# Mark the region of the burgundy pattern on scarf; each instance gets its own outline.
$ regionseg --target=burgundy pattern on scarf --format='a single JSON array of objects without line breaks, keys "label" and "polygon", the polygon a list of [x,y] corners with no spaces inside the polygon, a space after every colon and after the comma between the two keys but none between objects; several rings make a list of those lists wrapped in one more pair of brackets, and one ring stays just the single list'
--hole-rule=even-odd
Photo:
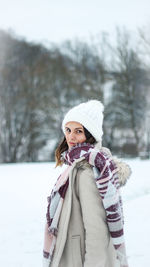
[{"label": "burgundy pattern on scarf", "polygon": [[[52,192],[51,196],[47,198],[48,202],[47,211],[46,215],[48,227],[50,227],[52,223],[53,219],[53,217],[50,217],[50,211],[49,213],[52,198],[58,193],[56,192]],[[61,198],[64,199],[65,197],[66,192],[68,187],[69,182],[68,178],[66,182],[66,183],[59,188],[58,192]],[[53,234],[54,232],[56,236],[57,230],[58,229],[54,229],[56,232],[53,231]],[[52,228],[51,231],[52,233]]]}]

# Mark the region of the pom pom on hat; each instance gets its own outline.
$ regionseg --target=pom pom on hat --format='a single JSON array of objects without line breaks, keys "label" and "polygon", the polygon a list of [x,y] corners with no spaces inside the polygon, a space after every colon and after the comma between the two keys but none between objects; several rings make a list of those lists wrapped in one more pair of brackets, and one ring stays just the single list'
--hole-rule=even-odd
[{"label": "pom pom on hat", "polygon": [[62,129],[65,135],[65,127],[66,123],[71,122],[69,121],[74,121],[78,122],[84,126],[91,134],[96,140],[98,142],[102,140],[103,130],[102,131],[103,119],[103,115],[104,107],[102,103],[100,101],[96,100],[90,100],[88,101],[80,104],[74,107],[68,111],[63,120],[62,125]]}]

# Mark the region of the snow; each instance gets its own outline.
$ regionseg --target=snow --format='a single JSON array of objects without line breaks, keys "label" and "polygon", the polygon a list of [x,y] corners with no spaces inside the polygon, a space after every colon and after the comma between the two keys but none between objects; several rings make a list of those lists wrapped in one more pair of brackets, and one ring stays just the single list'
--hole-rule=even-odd
[{"label": "snow", "polygon": [[[51,189],[55,182],[56,174],[60,173],[61,168],[54,169],[54,163],[25,163],[23,164],[10,164],[0,165],[0,249],[0,266],[7,267],[38,267],[42,266],[43,231],[44,232],[45,217],[47,202],[47,197],[50,193]],[[150,176],[149,172],[150,168],[150,160],[140,161],[138,158],[133,160],[125,160],[132,167],[132,175],[125,187],[122,188],[122,193],[124,205],[125,227],[125,236],[129,263],[130,267],[150,266],[150,255],[149,251],[150,245],[150,213],[149,209],[150,197]]]}]

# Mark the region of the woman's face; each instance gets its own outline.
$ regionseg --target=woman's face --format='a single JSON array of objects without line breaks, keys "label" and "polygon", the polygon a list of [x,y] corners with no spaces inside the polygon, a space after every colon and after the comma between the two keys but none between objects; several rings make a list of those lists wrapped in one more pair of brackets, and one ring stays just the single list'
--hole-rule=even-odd
[{"label": "woman's face", "polygon": [[79,143],[82,143],[86,141],[86,138],[83,127],[80,123],[72,121],[73,122],[70,122],[66,123],[65,128],[65,135],[68,146],[70,149],[73,145],[74,146]]}]

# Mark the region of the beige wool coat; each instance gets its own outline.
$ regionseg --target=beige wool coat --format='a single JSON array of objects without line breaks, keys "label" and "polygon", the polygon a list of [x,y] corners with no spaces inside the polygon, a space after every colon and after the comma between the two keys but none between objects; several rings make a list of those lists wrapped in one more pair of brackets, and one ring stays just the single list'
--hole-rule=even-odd
[{"label": "beige wool coat", "polygon": [[94,179],[92,167],[84,160],[80,158],[73,163],[69,176],[69,186],[65,198],[59,223],[57,240],[53,258],[52,260],[51,267],[121,267],[116,257],[116,253],[107,227],[105,211]]}]

